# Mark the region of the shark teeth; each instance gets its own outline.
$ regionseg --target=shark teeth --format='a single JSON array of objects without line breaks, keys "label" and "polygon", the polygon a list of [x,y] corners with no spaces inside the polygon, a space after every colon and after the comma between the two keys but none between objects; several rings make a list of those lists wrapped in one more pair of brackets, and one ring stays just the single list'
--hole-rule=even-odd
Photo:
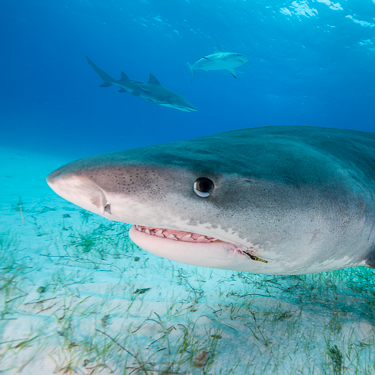
[{"label": "shark teeth", "polygon": [[163,231],[161,228],[160,230],[159,230],[155,232],[155,236],[162,237],[164,238]]},{"label": "shark teeth", "polygon": [[177,240],[178,242],[178,240],[174,234],[171,234],[166,237],[168,239]]},{"label": "shark teeth", "polygon": [[181,241],[188,242],[195,242],[193,238],[192,239],[192,234],[189,234],[181,238]]},{"label": "shark teeth", "polygon": [[142,225],[136,225],[135,228],[139,231],[145,233],[149,235],[153,235],[157,237],[165,238],[178,241],[196,243],[202,243],[223,242],[215,238],[194,233],[182,231],[167,229],[158,228],[141,226]]},{"label": "shark teeth", "polygon": [[198,237],[196,241],[202,243],[207,243],[211,241],[206,237],[204,236],[199,236],[201,237]]}]

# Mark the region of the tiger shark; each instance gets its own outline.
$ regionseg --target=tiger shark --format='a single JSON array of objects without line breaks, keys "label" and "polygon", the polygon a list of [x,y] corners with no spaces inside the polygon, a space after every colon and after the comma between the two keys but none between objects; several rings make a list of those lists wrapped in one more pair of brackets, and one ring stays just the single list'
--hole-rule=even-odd
[{"label": "tiger shark", "polygon": [[291,275],[313,273],[356,266],[375,267],[375,133],[358,131],[315,127],[279,126],[241,129],[188,140],[138,148],[85,158],[62,166],[47,177],[48,184],[58,195],[83,208],[111,220],[133,224],[129,232],[130,238],[140,247],[159,256],[176,261],[204,267],[269,274]]},{"label": "tiger shark", "polygon": [[207,56],[204,56],[199,59],[192,65],[188,63],[192,75],[190,80],[193,80],[194,71],[200,69],[206,72],[209,70],[227,70],[231,73],[234,78],[238,78],[235,69],[245,63],[249,60],[246,56],[238,53],[226,52],[222,52],[220,45],[216,45],[215,53]]},{"label": "tiger shark", "polygon": [[150,72],[148,83],[130,80],[124,72],[121,72],[121,80],[116,80],[103,71],[97,66],[86,56],[88,62],[94,70],[104,81],[101,85],[101,87],[108,87],[112,85],[116,85],[120,87],[119,92],[129,92],[133,95],[138,96],[147,102],[169,107],[183,111],[190,112],[198,110],[194,106],[181,96],[169,89],[161,85],[154,75]]}]

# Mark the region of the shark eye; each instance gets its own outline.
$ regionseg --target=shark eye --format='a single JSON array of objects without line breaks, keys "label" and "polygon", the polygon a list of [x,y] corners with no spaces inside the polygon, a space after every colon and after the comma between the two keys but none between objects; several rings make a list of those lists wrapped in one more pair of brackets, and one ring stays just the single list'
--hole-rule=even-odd
[{"label": "shark eye", "polygon": [[197,179],[194,183],[193,189],[196,195],[200,197],[206,197],[210,196],[212,192],[214,187],[214,184],[210,179],[202,177]]}]

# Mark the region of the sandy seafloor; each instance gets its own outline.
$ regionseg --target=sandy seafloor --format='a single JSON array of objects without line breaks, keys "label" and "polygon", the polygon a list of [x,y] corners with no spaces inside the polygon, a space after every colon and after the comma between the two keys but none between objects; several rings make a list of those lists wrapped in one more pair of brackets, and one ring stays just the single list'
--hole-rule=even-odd
[{"label": "sandy seafloor", "polygon": [[206,269],[180,264],[154,256],[133,245],[128,238],[126,224],[112,222],[84,211],[59,197],[46,185],[45,178],[48,173],[70,160],[20,150],[1,148],[0,153],[1,224],[0,236],[0,374],[11,374],[271,374],[375,374],[375,307],[374,270],[358,268],[306,276],[272,276]]}]

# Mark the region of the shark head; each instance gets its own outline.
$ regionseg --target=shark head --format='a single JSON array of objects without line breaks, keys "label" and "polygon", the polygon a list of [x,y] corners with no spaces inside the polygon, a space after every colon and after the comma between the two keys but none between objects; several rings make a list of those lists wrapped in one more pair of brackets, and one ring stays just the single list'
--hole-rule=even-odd
[{"label": "shark head", "polygon": [[[143,249],[169,259],[198,266],[272,274],[294,274],[316,272],[347,266],[350,259],[345,262],[326,252],[344,251],[341,242],[347,240],[351,249],[363,222],[359,207],[363,207],[358,189],[351,191],[351,182],[345,181],[345,171],[327,158],[326,153],[318,153],[316,147],[307,147],[311,137],[308,133],[300,144],[295,140],[296,129],[291,139],[274,130],[260,128],[222,133],[207,137],[129,150],[86,158],[66,165],[51,173],[47,178],[48,184],[58,195],[83,208],[111,220],[134,224],[129,233],[131,239]],[[325,262],[330,255],[333,263]]]},{"label": "shark head", "polygon": [[235,53],[231,53],[229,57],[228,55],[228,58],[236,61],[241,65],[244,64],[249,61],[249,58],[246,56],[241,54]]},{"label": "shark head", "polygon": [[58,195],[83,208],[111,220],[134,224],[129,233],[131,239],[142,248],[160,256],[185,263],[202,266],[229,269],[238,268],[243,270],[242,261],[250,256],[244,253],[248,248],[236,233],[213,219],[222,217],[222,208],[217,200],[225,199],[222,185],[232,185],[233,176],[221,176],[204,166],[192,165],[182,157],[182,149],[169,152],[155,147],[144,148],[83,159],[66,165],[51,173],[47,178],[48,184]]},{"label": "shark head", "polygon": [[166,103],[160,103],[160,105],[176,109],[187,112],[192,112],[197,111],[197,108],[185,99],[182,97],[176,94],[177,95],[171,95]]}]

